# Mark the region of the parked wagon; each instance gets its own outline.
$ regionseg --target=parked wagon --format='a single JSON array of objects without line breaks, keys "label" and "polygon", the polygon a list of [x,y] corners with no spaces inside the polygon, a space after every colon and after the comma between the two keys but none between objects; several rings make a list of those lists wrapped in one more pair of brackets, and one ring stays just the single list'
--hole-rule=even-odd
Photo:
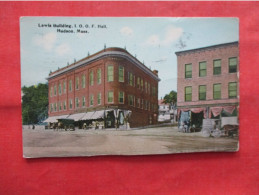
[{"label": "parked wagon", "polygon": [[70,131],[74,131],[75,129],[74,121],[75,122],[73,119],[69,119],[65,118],[67,119],[57,119],[58,121],[57,125],[57,129],[65,129],[65,131],[70,130]]}]

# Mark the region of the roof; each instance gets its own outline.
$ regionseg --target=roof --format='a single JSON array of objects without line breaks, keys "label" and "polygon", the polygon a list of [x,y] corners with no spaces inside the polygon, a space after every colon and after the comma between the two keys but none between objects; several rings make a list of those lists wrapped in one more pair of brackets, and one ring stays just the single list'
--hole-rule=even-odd
[{"label": "roof", "polygon": [[159,77],[151,70],[142,63],[136,58],[130,54],[127,50],[121,48],[115,47],[110,47],[112,48],[107,48],[100,51],[92,55],[90,55],[74,63],[50,73],[48,78],[46,79],[48,80],[52,78],[56,77],[70,71],[89,64],[93,62],[109,56],[116,57],[121,57],[130,61],[141,69],[152,77],[158,81],[160,81]]},{"label": "roof", "polygon": [[168,103],[164,103],[164,99],[160,99],[159,101],[158,99],[158,105],[170,105]]},{"label": "roof", "polygon": [[238,45],[239,43],[237,40],[236,42],[232,42],[220,44],[208,46],[204,47],[198,48],[187,50],[175,52],[176,56],[177,55],[184,53],[193,52],[200,51],[204,50],[217,48],[222,47],[233,45]]}]

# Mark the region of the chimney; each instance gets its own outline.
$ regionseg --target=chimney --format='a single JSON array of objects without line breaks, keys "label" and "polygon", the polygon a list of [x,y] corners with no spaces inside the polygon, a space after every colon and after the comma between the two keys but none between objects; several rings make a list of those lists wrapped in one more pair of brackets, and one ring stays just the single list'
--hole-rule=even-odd
[{"label": "chimney", "polygon": [[158,75],[158,70],[154,70],[152,71],[157,77]]}]

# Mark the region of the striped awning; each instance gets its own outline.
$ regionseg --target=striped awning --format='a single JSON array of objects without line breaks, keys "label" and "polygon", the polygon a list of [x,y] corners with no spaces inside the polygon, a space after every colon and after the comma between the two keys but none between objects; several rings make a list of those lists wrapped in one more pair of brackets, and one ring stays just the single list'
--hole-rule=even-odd
[{"label": "striped awning", "polygon": [[79,120],[91,120],[91,118],[94,113],[95,112],[89,112],[85,113],[85,115]]},{"label": "striped awning", "polygon": [[97,119],[104,118],[105,111],[103,110],[99,110],[101,111],[95,111],[93,115],[92,114],[91,119]]},{"label": "striped awning", "polygon": [[73,114],[68,117],[68,119],[74,119],[72,120],[77,121],[82,120],[82,119],[86,113],[75,113],[77,114]]},{"label": "striped awning", "polygon": [[44,121],[42,122],[55,123],[53,122],[58,122],[57,119],[63,119],[68,118],[69,115],[61,115],[59,116],[55,116],[49,117]]}]

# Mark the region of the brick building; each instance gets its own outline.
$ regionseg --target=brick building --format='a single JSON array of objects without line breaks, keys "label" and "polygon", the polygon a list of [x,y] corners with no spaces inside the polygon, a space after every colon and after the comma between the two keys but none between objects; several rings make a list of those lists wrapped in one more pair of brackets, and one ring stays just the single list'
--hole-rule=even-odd
[{"label": "brick building", "polygon": [[239,78],[238,80],[239,72],[239,46],[238,42],[232,42],[223,44],[210,46],[202,48],[176,52],[177,58],[178,75],[177,92],[177,99],[178,113],[181,113],[182,118],[186,118],[186,112],[190,112],[189,117],[194,118],[193,122],[197,125],[201,127],[203,118],[220,118],[226,116],[237,116],[239,101]]},{"label": "brick building", "polygon": [[104,128],[113,128],[125,125],[125,121],[129,123],[130,127],[135,127],[144,126],[157,123],[158,109],[157,98],[158,100],[158,82],[160,81],[157,70],[152,71],[134,57],[124,49],[120,48],[106,48],[100,51],[49,74],[48,80],[49,88],[49,117],[45,122],[56,122],[60,118],[68,118],[73,119],[79,123],[90,123],[95,120],[104,121]]}]

